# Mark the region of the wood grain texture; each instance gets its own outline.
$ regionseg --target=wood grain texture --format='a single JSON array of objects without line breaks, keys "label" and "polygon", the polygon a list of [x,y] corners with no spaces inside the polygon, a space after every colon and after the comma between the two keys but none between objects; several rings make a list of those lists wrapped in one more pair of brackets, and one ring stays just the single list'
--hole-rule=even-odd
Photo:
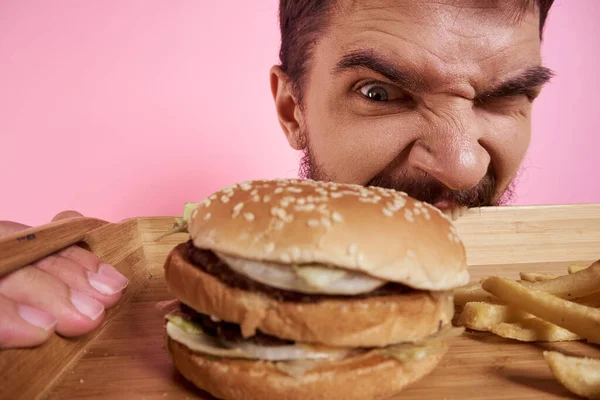
[{"label": "wood grain texture", "polygon": [[[0,388],[0,398],[32,398],[35,393],[44,393],[51,399],[109,398],[114,399],[174,399],[211,398],[187,383],[172,367],[164,348],[164,332],[162,316],[155,308],[158,301],[171,299],[162,276],[162,265],[167,254],[175,245],[187,239],[186,234],[177,234],[155,242],[156,238],[172,227],[174,217],[140,218],[135,221],[136,235],[131,232],[116,232],[108,243],[97,242],[95,250],[120,262],[117,267],[135,277],[136,289],[129,291],[128,301],[123,302],[100,331],[92,337],[70,343],[78,352],[69,347],[70,353],[60,351],[59,340],[37,350],[5,352],[0,354],[0,366],[3,372]],[[455,224],[467,247],[473,281],[489,275],[505,276],[516,279],[520,270],[564,274],[568,265],[575,262],[590,263],[600,257],[600,205],[529,207],[493,208],[473,211]],[[454,341],[449,353],[433,373],[401,394],[397,399],[492,399],[575,398],[554,380],[542,356],[543,349],[559,349],[570,354],[600,357],[600,349],[581,342],[527,344],[508,340],[484,333],[469,333]],[[44,363],[57,365],[43,373],[25,369],[42,367]],[[47,348],[53,346],[58,350],[50,352]]]},{"label": "wood grain texture", "polygon": [[39,227],[34,227],[0,238],[0,278],[20,268],[33,263],[51,254],[84,240],[89,233],[109,223],[94,218],[79,217],[56,221]]}]

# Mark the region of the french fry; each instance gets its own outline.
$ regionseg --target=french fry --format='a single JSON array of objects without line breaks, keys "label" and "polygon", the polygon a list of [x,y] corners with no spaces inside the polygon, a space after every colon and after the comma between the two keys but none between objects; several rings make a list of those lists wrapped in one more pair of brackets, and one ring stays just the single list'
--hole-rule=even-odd
[{"label": "french fry", "polygon": [[490,332],[502,337],[527,342],[547,342],[570,341],[583,340],[581,337],[565,329],[538,318],[532,317],[519,322],[509,323],[504,322],[491,327]]},{"label": "french fry", "polygon": [[532,316],[531,315],[509,306],[498,304],[492,304],[484,302],[469,302],[465,304],[456,324],[465,327],[469,329],[481,331],[489,331],[494,326],[506,322],[515,322]]},{"label": "french fry", "polygon": [[568,266],[568,272],[569,274],[573,274],[587,268],[587,267],[582,266],[577,264],[573,264]]},{"label": "french fry", "polygon": [[542,291],[530,288],[508,279],[499,277],[489,277],[482,283],[482,288],[509,304],[544,320],[566,329],[594,343],[600,343],[600,309],[593,308],[572,302]]},{"label": "french fry", "polygon": [[470,302],[482,302],[499,303],[499,300],[489,293],[482,289],[481,284],[477,283],[473,283],[454,289],[454,304],[457,306],[463,306]]},{"label": "french fry", "polygon": [[560,275],[550,274],[541,273],[529,272],[520,272],[520,279],[523,281],[532,283],[549,280],[558,278],[559,276]]},{"label": "french fry", "polygon": [[552,351],[545,351],[543,355],[554,377],[566,388],[573,393],[584,398],[591,399],[600,399],[600,360],[589,358],[567,356],[561,353]]},{"label": "french fry", "polygon": [[522,282],[523,285],[538,290],[566,299],[576,299],[600,291],[600,261],[597,261],[589,267],[569,275],[564,275],[555,279],[536,282],[534,283]]},{"label": "french fry", "polygon": [[600,308],[600,292],[597,292],[574,300],[573,299],[574,302],[588,306],[598,308]]}]

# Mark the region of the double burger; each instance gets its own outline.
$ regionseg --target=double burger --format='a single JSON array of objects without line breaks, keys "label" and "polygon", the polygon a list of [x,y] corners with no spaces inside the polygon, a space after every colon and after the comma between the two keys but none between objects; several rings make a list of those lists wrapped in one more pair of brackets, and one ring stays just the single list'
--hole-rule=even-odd
[{"label": "double burger", "polygon": [[176,369],[196,386],[218,398],[236,400],[304,399],[372,399],[393,396],[431,372],[447,352],[449,339],[462,332],[450,324],[454,314],[452,290],[469,282],[465,250],[451,221],[436,208],[399,192],[380,188],[302,180],[261,180],[238,184],[223,189],[188,208],[184,223],[190,239],[171,250],[164,266],[166,283],[179,304],[166,318],[167,350]]}]

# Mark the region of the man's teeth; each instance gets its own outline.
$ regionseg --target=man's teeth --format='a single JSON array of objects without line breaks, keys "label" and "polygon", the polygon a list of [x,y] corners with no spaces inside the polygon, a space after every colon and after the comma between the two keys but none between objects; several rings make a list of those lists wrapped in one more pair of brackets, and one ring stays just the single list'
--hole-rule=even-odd
[{"label": "man's teeth", "polygon": [[452,207],[448,209],[443,210],[443,213],[454,221],[458,220],[460,218],[465,215],[466,215],[468,208],[463,206],[459,206],[455,207]]}]

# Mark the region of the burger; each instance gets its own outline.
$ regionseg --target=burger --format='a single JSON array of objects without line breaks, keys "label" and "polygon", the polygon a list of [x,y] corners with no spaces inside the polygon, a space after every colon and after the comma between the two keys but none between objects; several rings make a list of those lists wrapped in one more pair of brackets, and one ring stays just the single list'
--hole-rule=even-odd
[{"label": "burger", "polygon": [[399,192],[380,188],[302,180],[261,180],[238,184],[223,189],[188,208],[182,225],[189,234],[189,240],[171,249],[164,266],[166,283],[178,306],[166,316],[166,346],[171,360],[177,370],[197,387],[220,399],[268,400],[273,399],[367,399],[384,398],[397,394],[435,369],[448,350],[449,340],[462,332],[450,324],[454,314],[452,290],[469,282],[469,278],[464,247],[451,221],[436,208]]}]

